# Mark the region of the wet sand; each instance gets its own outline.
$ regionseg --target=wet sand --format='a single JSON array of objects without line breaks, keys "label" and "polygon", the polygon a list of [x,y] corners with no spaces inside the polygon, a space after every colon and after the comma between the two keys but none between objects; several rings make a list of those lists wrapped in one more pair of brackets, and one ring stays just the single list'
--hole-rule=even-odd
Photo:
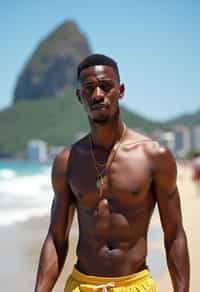
[{"label": "wet sand", "polygon": [[[47,217],[35,218],[28,221],[5,227],[0,227],[1,247],[0,251],[1,265],[0,271],[1,291],[11,291],[30,292],[34,290],[34,285],[39,257],[39,253],[47,231],[49,218]],[[198,224],[200,221],[200,196],[196,197],[194,185],[191,181],[191,167],[179,165],[179,172],[178,183],[181,195],[181,200],[183,212],[184,224],[188,236],[191,264],[191,292],[196,292],[200,291],[200,285],[198,280],[199,274],[199,270],[197,266],[200,260],[200,254],[199,250],[200,242],[200,236]],[[151,273],[156,282],[159,291],[164,292],[168,292],[173,291],[171,287],[166,265],[165,256],[165,252],[163,247],[162,234],[158,213],[156,210],[151,222],[151,229],[149,235],[149,247],[148,264],[150,267]],[[70,248],[66,263],[59,279],[53,291],[58,292],[63,291],[64,284],[68,275],[69,275],[76,260],[75,254],[77,241],[77,229],[75,222],[70,235]]]}]

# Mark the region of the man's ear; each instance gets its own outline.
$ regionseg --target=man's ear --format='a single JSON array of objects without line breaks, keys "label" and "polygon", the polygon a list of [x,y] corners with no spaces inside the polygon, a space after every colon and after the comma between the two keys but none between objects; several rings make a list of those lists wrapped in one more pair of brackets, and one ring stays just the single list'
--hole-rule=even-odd
[{"label": "man's ear", "polygon": [[77,89],[76,92],[76,96],[77,96],[80,103],[82,103],[81,97],[80,94],[80,89]]},{"label": "man's ear", "polygon": [[120,100],[124,95],[125,91],[125,86],[122,82],[122,85],[121,83],[119,89],[120,93],[119,96]]}]

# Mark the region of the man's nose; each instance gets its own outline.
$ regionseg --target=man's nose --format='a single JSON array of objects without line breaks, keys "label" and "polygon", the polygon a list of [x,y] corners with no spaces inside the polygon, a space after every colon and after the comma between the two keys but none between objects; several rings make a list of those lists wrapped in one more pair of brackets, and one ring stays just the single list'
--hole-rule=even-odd
[{"label": "man's nose", "polygon": [[104,92],[98,85],[94,90],[92,96],[93,99],[100,100],[104,98]]}]

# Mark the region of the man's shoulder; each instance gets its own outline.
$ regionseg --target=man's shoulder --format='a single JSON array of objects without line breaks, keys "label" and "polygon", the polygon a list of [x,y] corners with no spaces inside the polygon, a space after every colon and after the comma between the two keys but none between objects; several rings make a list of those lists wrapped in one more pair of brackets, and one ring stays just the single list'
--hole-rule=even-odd
[{"label": "man's shoulder", "polygon": [[172,175],[176,176],[177,170],[176,160],[175,159],[170,149],[165,146],[161,144],[157,141],[153,141],[152,139],[152,143],[149,143],[144,146],[144,150],[150,161],[151,161],[152,169],[154,169],[155,173],[165,174],[168,173]]},{"label": "man's shoulder", "polygon": [[173,164],[174,166],[175,162],[175,159],[170,149],[164,145],[160,144],[158,141],[152,140],[150,142],[145,144],[144,146],[144,150],[145,152],[154,164],[155,165],[159,166],[159,168],[161,168],[168,165],[169,166]]},{"label": "man's shoulder", "polygon": [[52,172],[55,173],[59,174],[66,173],[66,172],[68,168],[69,160],[71,149],[71,147],[66,147],[56,155],[54,159],[52,168]]},{"label": "man's shoulder", "polygon": [[65,162],[69,159],[70,154],[71,150],[72,147],[64,147],[66,148],[62,148],[64,149],[60,151],[55,157],[54,162],[60,163]]},{"label": "man's shoulder", "polygon": [[151,143],[147,143],[145,146],[145,150],[146,152],[152,159],[157,160],[160,162],[164,161],[167,162],[166,160],[169,160],[169,158],[173,160],[174,160],[173,154],[172,153],[170,149],[164,145],[160,144],[158,141],[152,140]]},{"label": "man's shoulder", "polygon": [[174,164],[175,160],[172,153],[171,153],[170,149],[163,145],[158,141],[153,139],[150,137],[145,135],[129,129],[129,136],[126,142],[125,146],[126,146],[131,149],[131,148],[140,147],[145,155],[146,156],[150,159],[153,164],[153,165],[157,165],[162,166],[162,164]]},{"label": "man's shoulder", "polygon": [[69,159],[72,152],[82,150],[80,149],[84,149],[84,145],[86,147],[88,144],[88,135],[85,136],[78,140],[74,143],[67,147],[66,147],[56,155],[55,160],[56,161],[66,163]]},{"label": "man's shoulder", "polygon": [[89,146],[89,134],[86,135],[80,139],[75,142],[75,143],[71,145],[71,152],[74,153],[79,154],[77,153],[82,153],[88,150]]}]

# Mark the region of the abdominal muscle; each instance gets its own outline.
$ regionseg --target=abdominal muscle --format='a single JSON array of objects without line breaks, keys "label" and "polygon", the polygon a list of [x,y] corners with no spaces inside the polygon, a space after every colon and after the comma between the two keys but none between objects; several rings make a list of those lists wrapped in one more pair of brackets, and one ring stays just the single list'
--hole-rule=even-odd
[{"label": "abdominal muscle", "polygon": [[98,209],[91,214],[85,213],[83,209],[78,211],[79,223],[79,240],[77,248],[77,256],[78,260],[76,266],[80,272],[91,275],[110,277],[114,277],[123,276],[135,273],[144,269],[145,267],[145,260],[147,251],[146,244],[146,232],[149,220],[143,219],[148,217],[142,212],[137,219],[131,219],[126,215],[119,211],[115,212],[111,212],[106,201],[102,200],[98,206]]}]

